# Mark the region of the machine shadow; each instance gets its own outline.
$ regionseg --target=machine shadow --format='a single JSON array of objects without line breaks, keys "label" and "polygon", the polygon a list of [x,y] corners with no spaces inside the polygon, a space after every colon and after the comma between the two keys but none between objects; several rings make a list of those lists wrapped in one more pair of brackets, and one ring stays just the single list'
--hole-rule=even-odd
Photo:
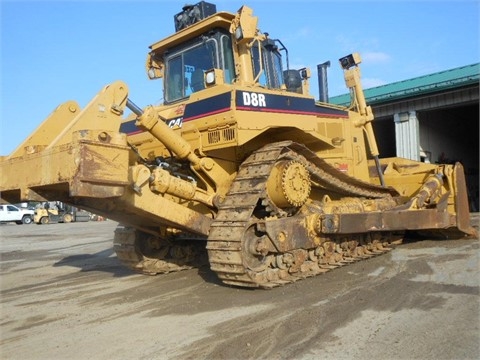
[{"label": "machine shadow", "polygon": [[82,272],[104,272],[112,274],[115,277],[124,277],[138,274],[123,265],[116,257],[112,248],[91,254],[84,254],[72,255],[65,257],[52,265],[55,267],[61,267],[65,266],[78,268]]},{"label": "machine shadow", "polygon": [[[140,274],[125,266],[115,255],[115,253],[112,248],[110,248],[91,254],[80,254],[67,256],[52,265],[55,267],[72,267],[80,269],[80,272],[103,272],[111,274],[115,277],[126,277]],[[204,281],[211,284],[223,286],[230,286],[223,283],[210,268],[208,262],[188,271],[196,271],[196,274]]]}]

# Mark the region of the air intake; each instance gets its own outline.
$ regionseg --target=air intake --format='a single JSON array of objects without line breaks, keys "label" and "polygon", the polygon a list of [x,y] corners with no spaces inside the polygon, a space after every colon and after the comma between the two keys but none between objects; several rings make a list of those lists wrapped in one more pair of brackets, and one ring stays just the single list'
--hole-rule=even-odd
[{"label": "air intake", "polygon": [[185,5],[182,9],[183,11],[175,15],[174,16],[175,32],[179,31],[216,13],[216,5],[202,1],[194,5]]}]

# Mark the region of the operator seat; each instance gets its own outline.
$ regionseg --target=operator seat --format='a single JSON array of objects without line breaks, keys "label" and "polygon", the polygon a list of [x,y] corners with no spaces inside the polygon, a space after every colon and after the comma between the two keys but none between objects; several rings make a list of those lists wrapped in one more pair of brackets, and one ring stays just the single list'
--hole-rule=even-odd
[{"label": "operator seat", "polygon": [[193,92],[199,91],[205,88],[205,85],[204,72],[202,69],[198,68],[192,73],[191,80],[191,85],[190,85]]}]

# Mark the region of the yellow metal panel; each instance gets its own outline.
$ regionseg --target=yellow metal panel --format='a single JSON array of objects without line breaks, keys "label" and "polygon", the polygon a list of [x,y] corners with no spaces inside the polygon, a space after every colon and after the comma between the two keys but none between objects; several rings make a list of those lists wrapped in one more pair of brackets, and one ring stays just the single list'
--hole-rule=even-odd
[{"label": "yellow metal panel", "polygon": [[37,128],[30,136],[9,155],[9,158],[20,156],[26,153],[29,154],[40,151],[52,142],[56,135],[60,133],[80,112],[80,106],[74,101],[68,101],[57,107]]}]

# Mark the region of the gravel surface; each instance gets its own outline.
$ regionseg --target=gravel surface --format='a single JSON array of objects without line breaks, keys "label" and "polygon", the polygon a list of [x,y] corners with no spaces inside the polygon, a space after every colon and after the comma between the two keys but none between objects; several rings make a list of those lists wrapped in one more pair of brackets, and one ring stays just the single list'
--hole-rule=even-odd
[{"label": "gravel surface", "polygon": [[[99,222],[41,225],[0,225],[0,282],[1,287],[0,359],[6,359],[250,359],[480,359],[479,239],[409,241],[384,255],[346,266],[320,276],[271,290],[247,290],[222,285],[207,267],[154,277],[134,274],[119,263],[111,249],[116,222]],[[478,227],[479,214],[473,214],[472,221]]]}]

